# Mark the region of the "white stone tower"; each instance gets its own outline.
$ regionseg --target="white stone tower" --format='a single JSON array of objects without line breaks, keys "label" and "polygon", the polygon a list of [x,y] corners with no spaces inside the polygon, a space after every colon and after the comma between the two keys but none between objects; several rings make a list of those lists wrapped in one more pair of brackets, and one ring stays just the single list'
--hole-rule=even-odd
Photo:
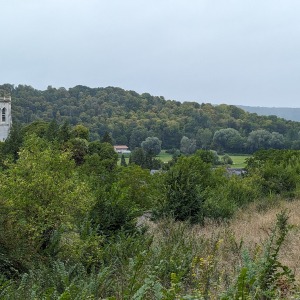
[{"label": "white stone tower", "polygon": [[8,136],[12,122],[11,113],[11,97],[0,97],[0,141],[4,141]]}]

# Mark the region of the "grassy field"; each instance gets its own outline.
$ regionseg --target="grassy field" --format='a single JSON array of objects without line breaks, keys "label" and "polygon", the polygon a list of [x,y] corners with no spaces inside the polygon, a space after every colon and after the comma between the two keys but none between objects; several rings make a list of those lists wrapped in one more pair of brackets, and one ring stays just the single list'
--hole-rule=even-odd
[{"label": "grassy field", "polygon": [[[245,164],[246,159],[250,157],[250,155],[233,155],[229,154],[230,157],[232,158],[233,162],[232,168],[244,168],[246,164],[246,162]],[[161,152],[156,158],[160,159],[162,162],[166,163],[172,159],[172,154],[166,153],[166,150],[162,150]],[[125,154],[125,158],[127,165],[129,161],[129,154]],[[120,164],[121,158],[121,156],[119,156],[119,159],[118,164]],[[223,156],[219,156],[221,160],[221,158]]]},{"label": "grassy field", "polygon": [[172,158],[172,154],[166,153],[166,150],[162,150],[158,156],[156,157],[159,159],[163,162],[165,163],[171,160]]},{"label": "grassy field", "polygon": [[244,168],[246,165],[246,159],[250,157],[250,155],[230,155],[229,153],[229,155],[232,159],[233,160],[233,164],[232,167],[235,168]]},{"label": "grassy field", "polygon": [[[156,156],[156,158],[161,160],[162,162],[166,163],[172,159],[172,154],[166,153],[166,150],[162,150],[158,156]],[[130,154],[125,154],[125,160],[128,165],[129,162],[129,158]],[[119,155],[118,165],[119,164],[120,166],[121,159],[121,155]]]},{"label": "grassy field", "polygon": [[[229,154],[233,161],[233,163],[232,167],[235,168],[244,168],[246,165],[246,159],[250,157],[250,155],[231,155]],[[156,157],[159,159],[163,161],[163,162],[167,162],[171,160],[172,158],[172,154],[166,153],[165,149],[164,151],[163,149],[160,154]],[[220,158],[222,157],[221,155]]]}]

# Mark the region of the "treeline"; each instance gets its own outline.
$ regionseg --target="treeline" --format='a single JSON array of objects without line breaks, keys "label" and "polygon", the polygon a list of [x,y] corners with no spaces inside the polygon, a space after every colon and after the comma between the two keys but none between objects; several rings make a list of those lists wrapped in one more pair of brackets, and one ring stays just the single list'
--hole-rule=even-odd
[{"label": "treeline", "polygon": [[[190,299],[209,299],[211,294],[216,299],[238,299],[242,295],[251,299],[257,294],[264,296],[256,299],[275,299],[287,291],[293,292],[295,282],[292,271],[278,262],[278,253],[288,230],[286,214],[281,214],[271,239],[261,257],[257,250],[253,257],[246,255],[232,268],[219,271],[215,258],[221,243],[218,239],[187,238],[184,227],[178,226],[178,222],[204,225],[207,220],[229,220],[237,210],[255,201],[263,205],[262,198],[272,202],[277,196],[284,196],[290,199],[299,195],[300,169],[300,152],[295,150],[258,151],[248,162],[246,176],[229,176],[224,168],[213,168],[214,156],[211,151],[199,150],[194,155],[175,157],[166,170],[153,175],[133,163],[126,167],[117,165],[118,157],[111,144],[105,141],[106,137],[102,136],[102,141],[89,141],[89,131],[83,125],[69,126],[66,122],[59,126],[53,121],[49,123],[34,122],[22,128],[13,127],[8,139],[0,144],[1,160],[0,185],[0,299],[175,299],[183,297]],[[144,215],[150,215],[157,224],[163,224],[158,235],[154,235],[143,224]],[[232,236],[226,242],[229,249],[235,249],[238,258],[248,250],[237,245]],[[278,289],[277,282],[285,282],[285,291]]]},{"label": "treeline", "polygon": [[22,124],[28,124],[37,120],[50,121],[54,118],[60,125],[67,121],[72,125],[81,124],[90,129],[90,136],[93,141],[101,138],[106,131],[110,133],[115,144],[126,144],[132,150],[139,146],[148,137],[156,137],[162,140],[162,149],[180,149],[182,138],[189,139],[194,149],[213,149],[218,151],[242,153],[251,153],[259,149],[300,149],[300,123],[286,120],[272,116],[267,117],[249,113],[231,105],[220,105],[214,106],[210,104],[191,102],[182,103],[172,100],[166,100],[162,97],[152,96],[147,93],[139,94],[133,91],[126,91],[120,88],[113,87],[99,88],[91,88],[84,86],[77,86],[69,89],[48,87],[44,92],[25,85],[14,86],[9,84],[0,85],[1,94],[8,94],[12,95],[12,103],[13,121]]}]

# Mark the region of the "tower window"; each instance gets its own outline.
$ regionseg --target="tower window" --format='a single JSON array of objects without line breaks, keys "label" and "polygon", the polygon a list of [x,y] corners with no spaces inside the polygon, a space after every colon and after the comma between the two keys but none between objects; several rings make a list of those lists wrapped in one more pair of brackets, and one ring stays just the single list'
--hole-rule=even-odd
[{"label": "tower window", "polygon": [[6,120],[6,108],[3,108],[2,111],[2,122],[5,122]]}]

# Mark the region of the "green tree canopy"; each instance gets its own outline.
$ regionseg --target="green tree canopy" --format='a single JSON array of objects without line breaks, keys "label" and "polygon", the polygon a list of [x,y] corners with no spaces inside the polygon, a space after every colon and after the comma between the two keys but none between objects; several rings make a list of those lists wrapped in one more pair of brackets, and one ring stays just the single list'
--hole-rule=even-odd
[{"label": "green tree canopy", "polygon": [[213,137],[213,141],[217,147],[226,151],[231,152],[240,152],[243,148],[244,141],[242,137],[238,131],[232,128],[228,128],[224,129],[221,129],[215,132]]},{"label": "green tree canopy", "polygon": [[101,140],[102,143],[108,143],[112,145],[113,145],[113,141],[110,133],[106,131]]},{"label": "green tree canopy", "polygon": [[166,199],[165,206],[163,209],[166,213],[172,216],[177,220],[183,221],[184,220],[189,220],[193,223],[202,222],[204,217],[203,210],[203,204],[204,198],[202,193],[208,185],[211,178],[211,168],[210,164],[204,163],[199,156],[194,155],[187,157],[180,157],[174,166],[167,172],[165,184],[166,192]]},{"label": "green tree canopy", "polygon": [[147,130],[144,128],[137,128],[133,130],[130,136],[129,145],[130,149],[133,150],[137,147],[140,147],[142,142],[147,138],[147,134],[148,134]]},{"label": "green tree canopy", "polygon": [[84,140],[89,140],[89,129],[85,126],[81,124],[77,124],[79,125],[74,126],[71,131],[71,136],[75,138],[86,139]]},{"label": "green tree canopy", "polygon": [[[90,207],[94,202],[93,198],[86,184],[81,181],[75,170],[75,163],[70,157],[70,153],[66,152],[61,152],[42,139],[35,136],[29,136],[26,140],[23,147],[20,152],[20,156],[16,163],[11,165],[8,169],[0,173],[0,189],[1,191],[0,200],[8,211],[7,220],[17,228],[17,236],[14,237],[16,243],[23,241],[28,249],[28,255],[34,254],[38,250],[47,248],[55,231],[63,227],[70,228],[76,224],[78,219],[82,219]],[[17,243],[14,247],[18,248]],[[10,243],[13,241],[6,241]]]},{"label": "green tree canopy", "polygon": [[260,129],[250,132],[250,133],[247,140],[247,145],[249,149],[254,152],[255,151],[261,149],[267,149],[271,147],[272,134],[268,131],[266,130]]},{"label": "green tree canopy", "polygon": [[209,149],[210,146],[213,138],[213,134],[211,130],[208,128],[202,128],[198,130],[196,136],[197,146],[200,148],[205,149]]},{"label": "green tree canopy", "polygon": [[180,143],[180,151],[185,154],[191,154],[195,152],[196,150],[196,140],[194,139],[189,139],[188,137],[184,136],[183,136]]},{"label": "green tree canopy", "polygon": [[159,154],[161,151],[161,146],[162,142],[156,137],[147,137],[146,140],[141,143],[141,146],[145,152],[147,154],[151,156],[155,156]]}]

